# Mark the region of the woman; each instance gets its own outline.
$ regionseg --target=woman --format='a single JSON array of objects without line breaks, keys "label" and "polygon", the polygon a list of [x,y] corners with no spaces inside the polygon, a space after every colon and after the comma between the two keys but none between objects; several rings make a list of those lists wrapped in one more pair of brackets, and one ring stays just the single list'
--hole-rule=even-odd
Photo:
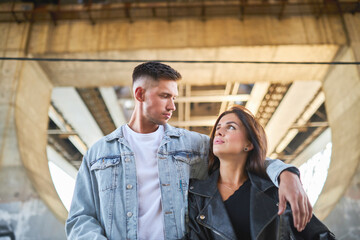
[{"label": "woman", "polygon": [[278,217],[278,197],[277,188],[268,178],[264,166],[267,148],[266,137],[264,130],[247,109],[241,106],[235,106],[220,115],[217,120],[211,134],[211,145],[209,156],[209,178],[203,181],[195,180],[190,183],[189,194],[189,239],[274,239],[335,239],[334,235],[314,215],[303,231],[299,232],[293,227],[291,211],[289,205],[284,214]]}]

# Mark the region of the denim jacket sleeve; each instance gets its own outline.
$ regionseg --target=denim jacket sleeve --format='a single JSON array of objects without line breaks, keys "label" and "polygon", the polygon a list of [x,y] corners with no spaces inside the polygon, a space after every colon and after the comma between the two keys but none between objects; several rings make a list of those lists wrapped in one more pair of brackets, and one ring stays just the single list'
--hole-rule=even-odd
[{"label": "denim jacket sleeve", "polygon": [[288,164],[286,164],[280,160],[278,159],[274,159],[266,158],[265,162],[266,170],[267,173],[269,177],[274,184],[275,186],[279,187],[279,177],[282,171],[287,170],[294,172],[299,176],[299,172],[297,168],[292,165]]},{"label": "denim jacket sleeve", "polygon": [[107,239],[104,235],[105,233],[97,217],[94,195],[94,187],[92,183],[92,179],[87,160],[85,155],[77,176],[75,189],[68,218],[65,227],[68,240],[69,239],[74,239],[78,240],[82,239],[103,240]]}]

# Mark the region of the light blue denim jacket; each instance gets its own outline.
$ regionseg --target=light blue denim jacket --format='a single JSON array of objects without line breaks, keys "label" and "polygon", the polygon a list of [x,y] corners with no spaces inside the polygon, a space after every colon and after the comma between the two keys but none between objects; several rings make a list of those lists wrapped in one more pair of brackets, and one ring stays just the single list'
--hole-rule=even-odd
[{"label": "light blue denim jacket", "polygon": [[[68,218],[66,222],[66,232],[69,239],[92,239],[111,239],[115,240],[126,239],[137,239],[138,213],[137,176],[134,155],[123,135],[124,125],[110,134],[102,138],[91,147],[85,155],[77,176],[74,194]],[[205,135],[170,126],[166,123],[164,136],[158,150],[158,165],[162,208],[164,219],[164,233],[166,239],[179,239],[183,237],[187,229],[186,221],[187,211],[187,199],[189,178],[195,178],[204,179],[207,175],[207,162],[209,146],[209,137]],[[270,177],[276,185],[279,173],[290,166],[278,160],[269,160],[267,170]]]}]

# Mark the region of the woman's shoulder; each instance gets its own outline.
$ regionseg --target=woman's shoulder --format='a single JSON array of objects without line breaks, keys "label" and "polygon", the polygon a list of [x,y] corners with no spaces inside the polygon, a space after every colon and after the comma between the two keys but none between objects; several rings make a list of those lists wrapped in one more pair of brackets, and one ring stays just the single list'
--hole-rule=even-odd
[{"label": "woman's shoulder", "polygon": [[218,173],[213,173],[215,174],[212,174],[205,179],[203,180],[191,178],[189,182],[189,193],[194,194],[196,194],[206,196],[211,196],[216,192],[217,188]]},{"label": "woman's shoulder", "polygon": [[208,175],[205,179],[191,178],[190,177],[189,183],[190,188],[192,186],[200,186],[205,184],[209,182],[209,177]]}]

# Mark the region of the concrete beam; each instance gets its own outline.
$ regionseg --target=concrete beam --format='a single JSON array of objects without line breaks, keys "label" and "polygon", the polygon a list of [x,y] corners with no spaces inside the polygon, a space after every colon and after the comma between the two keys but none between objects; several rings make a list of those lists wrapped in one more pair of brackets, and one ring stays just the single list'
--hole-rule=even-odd
[{"label": "concrete beam", "polygon": [[[53,187],[48,168],[45,149],[46,143],[47,115],[48,97],[42,90],[48,91],[51,84],[43,78],[44,76],[37,72],[38,68],[29,65],[23,62],[0,61],[0,68],[0,187],[0,225],[9,226],[17,239],[39,239],[39,234],[44,238],[60,240],[65,238],[63,224],[57,219],[49,209],[56,212],[60,220],[65,217],[66,211],[60,212],[63,207]],[[17,57],[23,57],[30,29],[28,24],[0,24],[0,56]],[[24,82],[24,75],[28,80]]]},{"label": "concrete beam", "polygon": [[[62,115],[79,135],[84,142],[88,147],[92,145],[99,139],[104,136],[97,123],[85,104],[80,97],[75,88],[71,87],[60,87],[52,89],[51,100],[56,108],[60,111]],[[91,129],[91,132],[88,130]]]},{"label": "concrete beam", "polygon": [[267,92],[270,85],[270,83],[268,82],[259,82],[255,83],[253,88],[250,94],[250,99],[247,101],[246,106],[252,113],[255,116],[258,111],[258,110],[263,99]]},{"label": "concrete beam", "polygon": [[117,127],[119,127],[127,122],[123,111],[118,103],[117,97],[115,91],[113,87],[101,87],[99,88],[102,98],[103,98],[107,108],[108,108],[110,114],[116,126]]},{"label": "concrete beam", "polygon": [[247,94],[239,94],[237,95],[227,95],[207,96],[196,96],[184,97],[180,97],[176,98],[175,102],[181,103],[185,103],[194,102],[194,103],[201,102],[214,102],[233,101],[246,101],[249,99],[249,95]]},{"label": "concrete beam", "polygon": [[[335,66],[329,72],[323,84],[323,88],[325,95],[325,104],[328,114],[328,118],[332,134],[332,155],[327,180],[317,203],[314,208],[320,218],[329,215],[326,220],[327,225],[334,231],[338,238],[349,239],[357,239],[360,229],[359,223],[360,219],[360,150],[360,128],[358,123],[360,122],[360,66]],[[360,32],[357,27],[360,23],[360,14],[346,14],[344,17],[350,40],[350,45],[342,50],[338,55],[336,60],[349,61],[360,61]]]},{"label": "concrete beam", "polygon": [[[92,53],[85,53],[47,54],[38,56],[43,57],[66,58],[113,59],[184,60],[206,60],[273,61],[295,61],[322,62],[332,61],[340,46],[334,45],[284,45],[274,46],[266,45],[264,46],[235,46],[211,48],[184,48],[137,50],[119,51]],[[322,81],[328,70],[329,66],[325,65],[290,65],[250,64],[218,64],[198,63],[194,64],[184,63],[172,63],[171,66],[180,71],[183,77],[182,84],[201,85],[215,85],[238,82],[243,83],[265,82],[286,83],[290,83],[296,81]],[[111,63],[83,62],[41,62],[40,64],[55,86],[97,87],[99,83],[103,86],[131,86],[131,78],[132,70],[139,63]]]},{"label": "concrete beam", "polygon": [[[339,45],[346,44],[345,32],[340,18],[336,16],[322,16],[318,18],[311,16],[294,16],[285,18],[279,21],[277,17],[265,16],[248,16],[243,22],[233,17],[211,19],[207,21],[199,21],[195,19],[183,19],[170,22],[159,20],[143,20],[132,23],[117,20],[99,22],[95,26],[86,21],[61,21],[56,27],[51,23],[33,23],[31,37],[27,45],[29,54],[39,57],[74,58],[158,60],[208,60],[271,61],[331,61],[337,52]],[[286,66],[222,64],[178,64],[170,64],[182,73],[184,83],[200,85],[223,84],[227,82],[252,83],[256,81],[287,82],[310,80],[322,80],[328,68],[327,66]],[[103,86],[130,85],[131,71],[138,63],[62,63],[40,63],[55,86],[95,87],[100,80]]]},{"label": "concrete beam", "polygon": [[306,81],[302,82],[294,82],[289,89],[275,112],[265,128],[267,134],[268,140],[268,155],[274,152],[276,147],[287,132],[287,131],[295,122],[300,116],[305,108],[310,102],[318,91],[321,86],[321,82],[313,82]]},{"label": "concrete beam", "polygon": [[29,175],[29,177],[38,193],[41,197],[48,205],[51,210],[56,214],[59,219],[65,219],[67,215],[66,211],[59,199],[54,187],[49,171],[46,153],[48,118],[48,111],[50,104],[50,100],[52,85],[37,63],[29,62],[24,64],[17,92],[15,116],[19,148],[23,164]]},{"label": "concrete beam", "polygon": [[[336,215],[330,215],[328,221],[332,223],[331,227],[335,229],[342,236],[347,236],[349,228],[349,226],[353,226],[355,231],[359,229],[359,223],[352,221],[350,215],[360,215],[359,208],[343,209],[349,201],[356,205],[360,203],[360,195],[353,195],[354,192],[360,192],[359,185],[354,176],[358,179],[359,173],[360,151],[359,147],[360,143],[360,130],[359,126],[360,118],[360,75],[357,66],[335,66],[329,73],[323,84],[323,88],[325,95],[325,105],[328,112],[328,118],[332,133],[332,155],[327,180],[320,196],[314,209],[320,218],[324,218],[336,207],[338,210]],[[345,47],[339,56],[340,60],[355,60],[353,49]],[[348,231],[344,232],[345,225]],[[339,225],[339,221],[345,223]],[[341,198],[340,205],[337,205]],[[351,192],[346,193],[347,189]],[[341,180],[339,182],[339,175]]]},{"label": "concrete beam", "polygon": [[[141,20],[131,23],[119,20],[98,22],[95,26],[88,21],[63,21],[54,26],[52,22],[33,23],[31,38],[29,44],[29,53],[37,54],[59,53],[125,51],[142,49],[203,48],[214,48],[226,46],[259,46],[268,45],[272,46],[283,45],[308,45],[331,44],[339,45],[346,44],[346,39],[340,18],[335,15],[323,15],[318,18],[314,16],[290,16],[280,20],[274,16],[247,16],[244,22],[235,17],[217,18],[202,21],[195,19],[182,19],[169,22],[162,20]],[[147,55],[133,55],[129,58],[140,58]]]},{"label": "concrete beam", "polygon": [[181,127],[200,126],[213,126],[217,118],[217,116],[204,116],[200,117],[192,117],[191,120],[183,121],[182,121],[177,118],[172,118],[170,124],[174,126]]}]

